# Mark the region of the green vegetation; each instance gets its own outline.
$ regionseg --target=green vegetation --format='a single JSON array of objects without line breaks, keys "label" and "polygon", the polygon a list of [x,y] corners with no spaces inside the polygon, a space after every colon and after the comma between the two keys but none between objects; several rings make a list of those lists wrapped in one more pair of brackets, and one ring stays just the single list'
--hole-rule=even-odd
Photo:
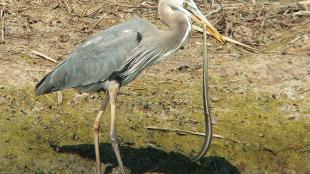
[{"label": "green vegetation", "polygon": [[[215,139],[207,156],[200,164],[190,164],[189,156],[194,155],[199,149],[203,139],[189,135],[183,136],[172,133],[148,131],[144,127],[153,126],[180,129],[203,132],[202,118],[201,93],[199,84],[176,81],[172,83],[166,82],[158,83],[159,79],[144,75],[129,87],[123,87],[122,92],[128,95],[119,96],[117,127],[119,139],[122,145],[121,149],[126,167],[130,169],[132,173],[151,172],[158,173],[204,173],[208,171],[212,173],[288,173],[296,171],[300,173],[307,173],[310,169],[309,161],[310,135],[309,117],[303,116],[310,112],[310,108],[306,100],[294,100],[283,97],[275,98],[272,94],[264,93],[256,93],[250,90],[238,94],[225,90],[221,86],[219,80],[213,79],[211,83],[217,84],[217,88],[211,88],[212,104],[212,109],[214,117],[214,133],[221,135],[228,139]],[[65,91],[63,105],[56,104],[56,95],[52,94],[38,97],[34,95],[32,86],[20,88],[9,86],[0,88],[1,115],[0,120],[0,173],[89,173],[94,171],[94,152],[92,136],[92,123],[104,95],[95,97],[75,97],[73,90]],[[102,160],[105,164],[107,174],[112,170],[111,165],[117,164],[108,140],[109,122],[109,108],[102,122],[102,140],[101,148]],[[291,113],[290,105],[298,109],[299,117],[292,120],[288,118]]]}]

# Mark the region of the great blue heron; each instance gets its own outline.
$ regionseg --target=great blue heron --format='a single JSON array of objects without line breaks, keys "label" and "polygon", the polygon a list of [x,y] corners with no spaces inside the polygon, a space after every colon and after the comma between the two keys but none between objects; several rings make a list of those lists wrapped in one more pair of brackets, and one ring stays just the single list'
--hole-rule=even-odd
[{"label": "great blue heron", "polygon": [[[40,95],[68,88],[76,88],[83,91],[90,92],[106,91],[108,94],[104,100],[101,109],[95,119],[93,127],[94,129],[96,161],[96,172],[100,173],[99,138],[100,120],[107,105],[110,101],[111,109],[111,121],[110,140],[118,162],[121,172],[124,173],[123,165],[120,154],[118,144],[116,140],[115,126],[116,98],[121,86],[124,86],[132,81],[146,68],[165,59],[180,48],[190,33],[192,26],[192,19],[201,23],[206,26],[209,33],[222,43],[223,38],[213,26],[208,21],[196,5],[193,0],[160,0],[158,8],[159,14],[161,21],[169,27],[169,30],[165,31],[159,29],[148,21],[141,19],[133,19],[97,33],[73,52],[72,54],[49,73],[36,85],[36,94]],[[200,155],[196,160],[200,158],[204,155],[205,151],[200,153]]]}]

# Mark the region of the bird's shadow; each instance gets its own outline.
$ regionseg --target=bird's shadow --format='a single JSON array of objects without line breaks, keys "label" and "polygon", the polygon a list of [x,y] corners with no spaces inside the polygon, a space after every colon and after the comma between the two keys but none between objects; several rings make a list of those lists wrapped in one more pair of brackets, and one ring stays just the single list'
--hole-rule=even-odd
[{"label": "bird's shadow", "polygon": [[[239,170],[223,158],[214,156],[208,157],[203,158],[199,163],[191,163],[189,157],[177,152],[166,152],[162,150],[155,148],[150,147],[142,148],[134,148],[127,146],[120,146],[121,155],[123,160],[124,166],[130,170],[132,174],[137,174],[150,172],[154,172],[174,174],[206,174],[204,173],[213,174],[240,174]],[[78,145],[69,145],[59,146],[55,145],[57,152],[62,153],[78,154],[83,158],[91,159],[95,161],[94,144],[80,144]],[[100,143],[101,158],[101,162],[108,164],[112,164],[114,168],[117,165],[117,161],[111,146],[111,144],[105,143]],[[112,169],[111,166],[106,168],[104,173],[110,173]]]}]

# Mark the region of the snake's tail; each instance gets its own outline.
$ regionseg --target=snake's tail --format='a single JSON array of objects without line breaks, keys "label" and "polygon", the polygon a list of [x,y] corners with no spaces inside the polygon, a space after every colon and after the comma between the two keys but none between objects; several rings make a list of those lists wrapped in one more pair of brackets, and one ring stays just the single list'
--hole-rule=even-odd
[{"label": "snake's tail", "polygon": [[212,138],[212,121],[210,111],[208,96],[208,63],[207,46],[206,42],[207,40],[206,36],[207,38],[206,31],[207,33],[206,26],[204,26],[204,56],[203,65],[204,63],[203,70],[203,101],[205,121],[205,138],[204,143],[201,148],[200,152],[195,157],[191,158],[192,163],[193,162],[196,162],[202,158],[204,157],[204,156],[207,152],[210,146]]}]

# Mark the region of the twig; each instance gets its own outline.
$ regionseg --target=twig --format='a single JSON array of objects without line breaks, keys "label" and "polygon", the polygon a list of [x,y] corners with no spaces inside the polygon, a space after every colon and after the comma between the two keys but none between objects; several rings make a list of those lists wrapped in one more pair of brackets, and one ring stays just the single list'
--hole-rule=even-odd
[{"label": "twig", "polygon": [[[259,50],[257,49],[247,45],[235,40],[225,36],[222,37],[226,40],[224,41],[227,41],[231,43],[235,43],[233,44],[239,45],[248,49],[252,51],[256,52]],[[197,26],[193,25],[193,29],[200,32],[203,32],[203,29]],[[212,34],[208,33],[206,34],[210,35]]]},{"label": "twig", "polygon": [[289,42],[291,44],[295,43],[296,42],[301,39],[302,39],[300,36],[296,38]]},{"label": "twig", "polygon": [[23,69],[26,71],[30,71],[43,72],[47,72],[47,70],[37,69],[27,68],[29,69]]},{"label": "twig", "polygon": [[41,57],[50,61],[54,63],[56,63],[58,62],[54,59],[44,54],[34,50],[31,50],[31,52]]},{"label": "twig", "polygon": [[[189,134],[193,135],[200,136],[204,137],[205,135],[205,133],[196,132],[184,130],[174,129],[165,128],[151,127],[146,127],[147,130],[161,131],[166,132],[175,132],[180,135],[185,135]],[[213,138],[222,139],[226,139],[223,136],[215,134],[213,134]]]},{"label": "twig", "polygon": [[228,36],[229,34],[230,29],[231,31],[232,26],[233,25],[229,22],[226,23],[226,28],[225,35]]},{"label": "twig", "polygon": [[214,6],[215,2],[214,1],[216,0],[205,0],[205,4],[210,3],[210,8],[212,8]]},{"label": "twig", "polygon": [[[166,128],[150,127],[146,127],[146,129],[151,130],[157,131],[170,132],[175,132],[180,135],[185,135],[189,134],[193,135],[200,136],[204,137],[205,135],[205,133],[198,132],[194,132],[185,130],[173,129]],[[237,140],[229,139],[231,138],[226,138],[220,135],[215,134],[214,133],[212,137],[218,139],[223,139],[234,142],[235,143],[243,144],[247,144],[247,143]]]},{"label": "twig", "polygon": [[279,55],[284,53],[285,54],[296,55],[298,54],[290,51],[287,52],[286,50],[285,52],[281,51],[262,51],[264,52],[260,52],[260,54],[269,55]]},{"label": "twig", "polygon": [[310,0],[305,0],[307,1],[303,1],[297,2],[298,4],[309,5],[310,5]]},{"label": "twig", "polygon": [[266,151],[271,153],[272,155],[277,156],[277,153],[273,150],[265,146],[259,145],[259,149],[262,150]]},{"label": "twig", "polygon": [[106,15],[108,14],[104,14],[104,15],[100,17],[98,21],[97,21],[93,24],[92,28],[94,28],[98,25],[104,20],[110,18]]},{"label": "twig", "polygon": [[157,9],[157,7],[149,5],[143,4],[142,4],[138,6],[134,6],[119,4],[111,4],[111,6],[116,6],[126,8],[146,8],[153,9]]},{"label": "twig", "polygon": [[0,10],[1,24],[2,24],[1,27],[1,43],[5,43],[5,6],[4,4],[2,10]]},{"label": "twig", "polygon": [[310,16],[310,11],[300,11],[293,13],[294,18],[296,16]]},{"label": "twig", "polygon": [[299,54],[304,52],[308,52],[309,51],[310,53],[310,42],[306,44],[300,48],[291,49],[290,51],[292,51],[296,53],[300,53]]},{"label": "twig", "polygon": [[70,13],[72,12],[72,8],[71,7],[67,2],[68,1],[64,0],[64,2],[67,8],[69,14]]},{"label": "twig", "polygon": [[141,3],[140,6],[152,9],[156,9],[155,10],[158,8],[156,2],[155,5],[151,5],[145,1]]},{"label": "twig", "polygon": [[57,102],[58,104],[62,104],[63,100],[63,96],[61,91],[57,91]]},{"label": "twig", "polygon": [[222,8],[220,7],[215,10],[206,15],[206,17],[208,17],[215,13],[219,12]]},{"label": "twig", "polygon": [[[192,134],[190,135],[203,136],[204,138],[205,134],[204,133],[188,131],[186,130],[172,129],[166,128],[150,127],[146,127],[147,130],[159,131],[166,132],[176,132],[178,134],[183,135]],[[227,140],[232,142],[235,143],[246,145],[252,145],[241,141],[228,138],[226,138],[220,135],[214,134],[213,133],[213,138]],[[275,156],[278,154],[273,150],[272,149],[267,147],[260,144],[258,144],[258,148],[262,150],[267,151],[271,153]]]},{"label": "twig", "polygon": [[247,4],[248,3],[243,0],[237,0],[240,2],[244,4],[257,18],[258,16],[254,10],[254,8],[250,8]]},{"label": "twig", "polygon": [[101,13],[106,9],[102,7],[100,7],[90,12],[87,16],[89,17],[93,17],[97,14]]}]

